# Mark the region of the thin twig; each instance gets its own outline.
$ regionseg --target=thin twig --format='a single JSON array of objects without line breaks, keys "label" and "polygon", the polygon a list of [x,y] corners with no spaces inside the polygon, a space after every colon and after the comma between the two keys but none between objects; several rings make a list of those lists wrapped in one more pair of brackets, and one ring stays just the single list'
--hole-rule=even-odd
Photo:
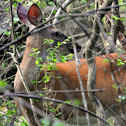
[{"label": "thin twig", "polygon": [[[53,24],[55,24],[58,20],[58,18],[56,18],[60,15],[62,8],[64,10],[68,5],[74,1],[75,0],[65,0],[65,1],[62,5],[58,10],[56,14],[55,15],[55,20],[54,18]],[[56,4],[58,3],[57,1]]]},{"label": "thin twig", "polygon": [[[72,39],[74,52],[76,64],[76,69],[79,82],[81,90],[84,90],[83,84],[80,74],[79,67],[78,69],[79,63],[80,63],[78,58],[77,55],[77,50],[75,44],[75,40],[72,33],[71,29],[69,28],[69,24],[67,25],[68,27],[68,29],[70,33]],[[83,104],[85,109],[88,110],[86,96],[85,98],[85,93],[83,92],[81,92]],[[86,113],[86,117],[88,126],[90,126],[90,122],[89,115],[90,114]]]},{"label": "thin twig", "polygon": [[[30,90],[26,82],[25,81],[25,80],[22,73],[19,65],[14,55],[14,54],[9,52],[9,53],[12,57],[15,63],[19,73],[21,79],[27,93],[29,94]],[[39,125],[37,126],[41,126],[41,125],[38,120],[37,114],[35,112],[35,107],[33,99],[30,98],[29,101],[30,99],[30,103],[33,113],[33,115],[37,124]]]},{"label": "thin twig", "polygon": [[[11,16],[11,20],[12,28],[11,26],[12,30],[10,31],[12,31],[11,36],[12,36],[12,40],[13,42],[15,38],[14,27],[13,15],[12,4],[12,0],[10,0],[10,10]],[[16,48],[14,44],[13,46],[13,50],[14,56],[16,53]]]},{"label": "thin twig", "polygon": [[[58,90],[54,91],[56,90],[50,91],[30,91],[29,94],[35,94],[38,93],[36,94],[44,93],[42,94],[47,93],[75,93],[88,92],[103,92],[107,89],[94,89],[92,90]],[[28,92],[19,91],[21,92],[17,92],[15,93],[20,93],[23,94],[21,93],[25,94]]]}]

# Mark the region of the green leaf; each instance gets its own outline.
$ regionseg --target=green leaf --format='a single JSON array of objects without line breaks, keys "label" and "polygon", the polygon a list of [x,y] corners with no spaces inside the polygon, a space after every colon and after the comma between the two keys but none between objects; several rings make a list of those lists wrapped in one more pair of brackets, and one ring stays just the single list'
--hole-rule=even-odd
[{"label": "green leaf", "polygon": [[111,60],[107,59],[105,59],[101,62],[109,62]]},{"label": "green leaf", "polygon": [[32,83],[37,84],[37,81],[31,81]]},{"label": "green leaf", "polygon": [[36,66],[38,66],[39,62],[40,61],[36,60],[35,61]]},{"label": "green leaf", "polygon": [[32,48],[32,49],[35,53],[38,49],[39,48]]},{"label": "green leaf", "polygon": [[65,101],[65,103],[71,103],[71,101]]},{"label": "green leaf", "polygon": [[45,76],[42,78],[44,81],[44,83],[46,83],[50,81],[50,77],[52,76]]},{"label": "green leaf", "polygon": [[30,54],[28,55],[30,56],[34,56],[36,54],[34,53]]},{"label": "green leaf", "polygon": [[53,1],[49,1],[48,4],[48,5],[53,6],[51,5],[55,5]]},{"label": "green leaf", "polygon": [[80,100],[77,99],[73,101],[73,104],[77,106],[81,105],[81,104]]},{"label": "green leaf", "polygon": [[124,64],[121,59],[116,59],[117,63],[117,65],[124,65]]},{"label": "green leaf", "polygon": [[7,82],[0,80],[0,88],[4,88],[7,84]]},{"label": "green leaf", "polygon": [[57,60],[57,59],[53,59],[53,60],[56,64]]},{"label": "green leaf", "polygon": [[121,62],[123,61],[120,59],[116,59],[116,61]]},{"label": "green leaf", "polygon": [[57,11],[53,11],[54,15],[56,12]]},{"label": "green leaf", "polygon": [[4,34],[8,36],[11,34],[11,31],[4,31]]},{"label": "green leaf", "polygon": [[4,9],[7,11],[9,11],[9,8]]},{"label": "green leaf", "polygon": [[59,46],[62,44],[59,42],[56,44]]},{"label": "green leaf", "polygon": [[61,78],[61,76],[57,76],[56,78],[59,79],[57,78]]},{"label": "green leaf", "polygon": [[122,19],[116,16],[112,16],[113,19],[115,19],[115,21],[119,20],[123,20]]},{"label": "green leaf", "polygon": [[42,119],[41,122],[43,125],[44,126],[50,126],[50,124],[49,120],[45,119]]},{"label": "green leaf", "polygon": [[40,51],[36,51],[35,55],[36,54],[40,54]]},{"label": "green leaf", "polygon": [[116,89],[118,89],[117,84],[113,84],[112,87]]},{"label": "green leaf", "polygon": [[54,126],[65,126],[64,122],[62,122],[57,120],[51,125]]},{"label": "green leaf", "polygon": [[15,6],[13,7],[17,7],[17,3],[15,1],[13,5]]},{"label": "green leaf", "polygon": [[56,109],[51,109],[48,111],[52,112],[56,112]]},{"label": "green leaf", "polygon": [[119,62],[116,64],[120,66],[123,65],[125,64],[122,62]]},{"label": "green leaf", "polygon": [[62,115],[63,114],[59,112],[59,113],[55,115],[58,116]]}]

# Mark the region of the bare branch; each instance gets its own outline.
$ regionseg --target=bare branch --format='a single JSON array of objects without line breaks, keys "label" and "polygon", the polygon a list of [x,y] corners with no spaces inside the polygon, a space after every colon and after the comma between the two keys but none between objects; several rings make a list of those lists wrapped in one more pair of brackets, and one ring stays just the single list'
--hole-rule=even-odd
[{"label": "bare branch", "polygon": [[42,97],[35,95],[30,95],[18,94],[7,92],[5,92],[4,96],[13,97],[18,97],[29,98],[33,98],[37,99],[50,101],[58,103],[60,103],[73,107],[85,112],[86,112],[95,117],[104,122],[105,124],[109,126],[108,122],[106,122],[106,121],[99,117],[94,113],[90,111],[85,109],[82,107],[74,105],[70,103],[65,102],[60,100],[47,98],[46,97]]},{"label": "bare branch", "polygon": [[58,20],[58,18],[56,18],[60,15],[62,8],[64,10],[68,5],[74,1],[75,0],[65,0],[65,1],[62,5],[58,10],[56,14],[55,13],[55,18],[53,22],[54,25]]},{"label": "bare branch", "polygon": [[[87,88],[88,90],[93,89],[95,89],[96,81],[96,69],[95,62],[93,58],[90,60],[87,59],[90,59],[93,55],[91,49],[92,51],[94,47],[97,40],[98,40],[98,36],[97,34],[99,34],[100,30],[98,25],[98,21],[101,21],[104,15],[105,14],[100,14],[99,11],[100,10],[104,9],[102,10],[107,13],[110,10],[106,7],[111,5],[113,0],[106,0],[103,4],[101,8],[99,9],[98,10],[96,14],[95,15],[93,26],[93,28],[92,32],[91,37],[88,42],[86,48],[86,59],[89,61],[87,61],[88,69],[88,75]],[[90,99],[91,100],[93,105],[96,110],[96,112],[100,117],[104,118],[104,111],[102,106],[99,100],[95,94],[95,92],[93,93],[94,92],[89,92],[88,95]],[[104,125],[103,123],[98,121],[98,125]],[[95,34],[93,33],[98,33],[96,34]],[[105,9],[102,8],[107,8]]]}]

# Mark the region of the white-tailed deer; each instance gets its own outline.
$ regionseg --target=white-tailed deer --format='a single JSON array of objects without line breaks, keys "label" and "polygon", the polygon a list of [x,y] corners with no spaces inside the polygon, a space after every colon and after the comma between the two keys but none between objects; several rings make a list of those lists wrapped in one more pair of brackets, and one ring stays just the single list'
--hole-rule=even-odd
[{"label": "white-tailed deer", "polygon": [[[103,56],[98,56],[95,58],[96,64],[96,89],[106,89],[104,90],[106,91],[97,93],[97,95],[103,104],[104,108],[117,104],[116,99],[118,95],[117,94],[117,90],[112,87],[115,83],[117,83],[121,91],[126,84],[125,78],[126,78],[125,68],[121,66],[116,65],[116,59],[120,57],[115,53]],[[41,80],[44,75],[44,71],[40,71],[35,64],[35,58],[31,56],[29,56],[32,52],[32,48],[37,48],[41,52],[38,57],[41,57],[45,50],[49,48],[49,47],[44,45],[43,42],[44,39],[52,39],[56,42],[59,41],[63,41],[66,37],[65,38],[63,34],[57,32],[54,28],[49,28],[38,32],[28,37],[26,43],[26,47],[22,62],[21,61],[20,68],[22,73],[25,80],[25,81],[29,87],[30,91],[42,91],[45,84],[45,83]],[[53,90],[75,90],[80,88],[76,70],[75,67],[75,61],[68,61],[70,62],[61,63],[57,63],[55,67],[59,69],[53,71],[55,77],[52,77],[48,83],[46,83],[46,85],[52,89]],[[19,4],[17,10],[18,15],[21,21],[30,27],[30,31],[31,30],[38,24],[39,24],[42,19],[42,15],[40,10],[36,4],[33,4],[29,10],[28,12],[21,4]],[[27,99],[18,97],[18,98],[14,99],[16,100],[17,107],[19,108],[23,115],[27,120],[30,126],[35,126],[37,125],[34,119],[33,115],[32,110],[25,105],[23,105],[23,100],[30,101]],[[84,63],[79,67],[79,69],[83,83],[84,88],[87,89],[87,82],[88,68],[86,63],[86,59],[83,59],[79,61]],[[81,102],[81,94],[69,93],[59,93],[61,94],[57,94],[55,98],[62,100],[68,100],[79,99]],[[15,92],[18,93],[26,91],[20,76],[19,77],[19,72],[17,72],[14,83]],[[41,102],[35,100],[35,106],[42,110],[43,108]],[[88,102],[88,108],[90,111],[94,111],[94,110],[90,101],[89,100],[88,96],[86,95]],[[102,62],[105,58],[109,58],[111,62]],[[32,83],[32,81],[39,81],[38,85]],[[124,60],[122,57],[120,58]],[[58,77],[56,76],[60,76],[60,78]],[[59,39],[60,36],[60,40]]]}]

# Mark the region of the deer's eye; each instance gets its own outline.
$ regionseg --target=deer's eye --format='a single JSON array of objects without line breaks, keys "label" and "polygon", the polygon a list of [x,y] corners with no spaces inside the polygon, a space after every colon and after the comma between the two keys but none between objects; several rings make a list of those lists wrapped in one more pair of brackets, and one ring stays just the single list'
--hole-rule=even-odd
[{"label": "deer's eye", "polygon": [[62,34],[61,36],[60,32],[54,32],[54,34],[53,34],[56,40],[61,40],[62,38]]}]

